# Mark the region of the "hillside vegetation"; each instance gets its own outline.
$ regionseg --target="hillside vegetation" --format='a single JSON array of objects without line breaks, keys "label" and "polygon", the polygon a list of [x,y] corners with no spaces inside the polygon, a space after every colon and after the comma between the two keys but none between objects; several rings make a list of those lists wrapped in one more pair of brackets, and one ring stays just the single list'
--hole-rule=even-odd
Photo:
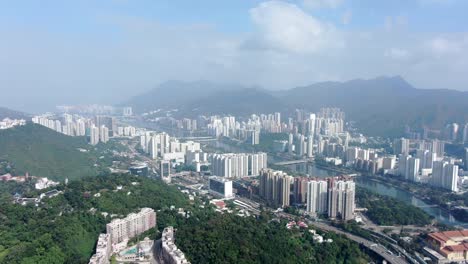
[{"label": "hillside vegetation", "polygon": [[[105,231],[106,224],[111,221],[109,216],[105,217],[100,213],[104,212],[124,216],[143,207],[149,207],[156,210],[173,205],[178,207],[186,205],[186,198],[175,187],[167,186],[161,181],[127,175],[106,175],[94,177],[87,177],[77,181],[72,181],[66,186],[57,186],[65,193],[50,199],[45,199],[43,204],[37,208],[32,205],[24,206],[12,203],[7,197],[18,190],[14,183],[10,185],[10,189],[0,188],[0,259],[0,263],[87,263],[93,252],[99,234]],[[121,191],[113,192],[119,184],[124,187]],[[100,198],[92,196],[99,191],[103,194]],[[90,208],[96,208],[95,214],[90,212]]]},{"label": "hillside vegetation", "polygon": [[[45,199],[39,207],[13,204],[8,197],[18,189],[15,183],[0,189],[0,252],[0,263],[87,263],[93,252],[99,233],[104,232],[106,223],[110,222],[110,214],[116,214],[120,217],[144,207],[150,207],[157,211],[157,229],[152,229],[144,234],[157,239],[164,227],[171,225],[177,229],[176,243],[192,263],[368,263],[370,258],[361,251],[358,244],[351,241],[343,236],[332,233],[323,234],[326,239],[333,239],[333,243],[318,244],[314,242],[311,234],[306,230],[287,230],[284,222],[269,221],[271,216],[263,212],[259,219],[251,217],[244,218],[233,214],[221,214],[215,211],[208,201],[197,199],[190,204],[185,196],[175,187],[166,185],[162,181],[128,175],[104,175],[95,177],[88,177],[57,187],[65,193],[50,199]],[[191,217],[187,218],[169,207],[185,208]],[[102,216],[103,211],[109,213],[107,217]],[[122,190],[116,191],[117,186],[122,186]],[[93,196],[98,192],[102,195],[99,197]]]},{"label": "hillside vegetation", "polygon": [[[66,178],[74,179],[86,176],[94,176],[99,173],[100,167],[95,165],[99,160],[92,150],[91,146],[87,144],[85,137],[72,137],[61,134],[42,126],[36,124],[28,123],[27,125],[5,130],[0,130],[0,161],[6,161],[13,167],[9,170],[14,174],[23,174],[27,172],[31,175],[44,177],[48,177],[55,180],[62,180]],[[84,149],[89,152],[82,152],[78,149]]]}]

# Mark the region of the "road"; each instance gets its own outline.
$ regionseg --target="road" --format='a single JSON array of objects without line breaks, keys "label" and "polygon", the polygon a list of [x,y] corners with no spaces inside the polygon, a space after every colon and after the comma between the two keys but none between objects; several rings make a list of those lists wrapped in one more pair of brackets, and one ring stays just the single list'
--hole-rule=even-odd
[{"label": "road", "polygon": [[[333,232],[339,234],[345,235],[347,238],[352,240],[364,246],[379,255],[389,263],[396,264],[405,264],[409,263],[405,260],[395,255],[390,253],[388,249],[374,242],[352,234],[339,229],[324,222],[320,222],[308,221],[308,224],[312,225],[319,229]],[[282,212],[276,213],[280,217],[288,219],[294,219],[298,216]]]},{"label": "road", "polygon": [[387,262],[395,264],[401,264],[408,263],[407,261],[399,257],[389,253],[387,249],[380,245],[376,244],[373,242],[368,240],[349,233],[343,231],[335,227],[328,225],[324,223],[316,222],[309,222],[314,226],[320,229],[334,232],[336,233],[345,235],[348,238],[358,243],[363,245],[379,255],[384,258]]}]

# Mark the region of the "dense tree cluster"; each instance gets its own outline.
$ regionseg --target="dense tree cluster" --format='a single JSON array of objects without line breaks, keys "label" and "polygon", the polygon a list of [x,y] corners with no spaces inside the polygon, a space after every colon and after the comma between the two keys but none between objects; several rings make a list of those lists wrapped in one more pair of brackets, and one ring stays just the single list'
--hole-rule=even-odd
[{"label": "dense tree cluster", "polygon": [[380,225],[426,225],[431,223],[431,216],[418,207],[411,205],[390,197],[377,194],[362,188],[357,188],[356,195],[356,201],[359,206],[367,208],[369,210],[365,213],[372,221]]},{"label": "dense tree cluster", "polygon": [[312,234],[307,231],[289,230],[285,227],[285,222],[267,221],[249,217],[245,218],[230,214],[216,214],[203,211],[203,215],[196,215],[187,219],[179,224],[176,236],[176,243],[186,254],[192,263],[368,263],[367,256],[360,251],[359,245],[341,236],[331,233],[323,234],[325,239],[331,238],[334,242],[318,244],[313,241]]},{"label": "dense tree cluster", "polygon": [[27,172],[31,175],[50,178],[55,180],[74,179],[80,178],[86,176],[95,176],[102,172],[106,166],[100,166],[106,160],[101,160],[102,154],[102,147],[94,149],[91,145],[87,144],[85,137],[72,137],[64,135],[42,126],[35,124],[29,124],[5,130],[0,130],[0,160],[8,161],[8,168],[0,165],[0,172],[10,172],[14,174],[23,174]]},{"label": "dense tree cluster", "polygon": [[[16,192],[19,188],[17,184],[2,184],[0,206],[0,263],[87,263],[94,250],[95,243],[100,232],[105,232],[105,226],[110,220],[109,216],[105,217],[100,213],[105,212],[124,216],[142,207],[150,207],[157,210],[172,205],[179,207],[186,206],[186,198],[174,187],[168,186],[160,181],[128,175],[105,175],[107,176],[88,177],[78,181],[73,181],[67,186],[58,186],[65,194],[43,201],[45,202],[37,207],[33,205],[23,206],[11,203],[11,193]],[[95,208],[97,212],[91,213],[90,208]],[[116,191],[117,186],[122,186],[122,190]],[[101,197],[93,197],[99,192]]]},{"label": "dense tree cluster", "polygon": [[[144,234],[156,239],[164,227],[171,225],[177,228],[176,243],[193,263],[368,263],[368,257],[360,251],[359,245],[341,236],[331,233],[322,234],[325,239],[331,238],[334,242],[320,244],[313,241],[312,235],[307,230],[287,229],[284,222],[272,221],[266,212],[257,219],[253,217],[244,218],[233,214],[218,214],[209,203],[198,199],[190,204],[184,195],[175,187],[166,185],[162,181],[128,175],[104,175],[96,177],[88,177],[57,187],[65,193],[50,199],[46,199],[37,207],[33,205],[23,206],[11,203],[11,194],[17,191],[28,192],[29,188],[20,188],[15,184],[3,185],[0,189],[2,193],[0,203],[0,263],[87,263],[94,250],[95,244],[99,233],[105,232],[105,225],[111,220],[109,215],[104,217],[103,212],[123,216],[142,207],[150,207],[157,210],[157,229]],[[187,213],[182,214],[172,208],[173,204],[176,208],[183,207]]]}]

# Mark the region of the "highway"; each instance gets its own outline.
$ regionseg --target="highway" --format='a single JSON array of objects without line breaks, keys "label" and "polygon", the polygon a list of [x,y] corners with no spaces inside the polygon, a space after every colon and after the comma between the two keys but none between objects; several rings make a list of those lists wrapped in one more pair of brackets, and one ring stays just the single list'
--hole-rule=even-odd
[{"label": "highway", "polygon": [[323,223],[315,222],[309,222],[314,226],[320,229],[334,232],[336,233],[345,235],[348,238],[358,243],[363,245],[379,255],[384,258],[387,262],[395,264],[401,264],[408,263],[407,261],[395,255],[390,254],[386,248],[380,245],[366,239],[360,237],[343,231],[337,228]]}]

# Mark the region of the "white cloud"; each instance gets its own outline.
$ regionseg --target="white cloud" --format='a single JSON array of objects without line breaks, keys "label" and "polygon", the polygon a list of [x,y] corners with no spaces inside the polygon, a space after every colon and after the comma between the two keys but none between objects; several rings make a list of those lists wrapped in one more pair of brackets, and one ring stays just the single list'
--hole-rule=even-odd
[{"label": "white cloud", "polygon": [[344,0],[303,0],[304,6],[310,8],[337,8],[343,4]]},{"label": "white cloud", "polygon": [[393,59],[399,60],[403,60],[409,58],[410,56],[410,52],[404,49],[396,48],[389,48],[391,49],[387,49],[384,54],[385,57],[389,57]]},{"label": "white cloud", "polygon": [[94,102],[115,103],[153,87],[159,83],[169,79],[192,80],[203,79],[220,82],[233,82],[248,85],[257,85],[270,89],[282,89],[309,84],[319,81],[370,78],[381,75],[402,75],[416,86],[423,88],[440,88],[465,89],[468,82],[468,33],[421,33],[396,29],[406,23],[405,17],[388,17],[389,31],[381,27],[367,30],[343,29],[339,30],[325,21],[310,15],[298,6],[287,2],[272,1],[259,4],[249,12],[254,31],[247,33],[222,33],[213,25],[164,25],[158,21],[141,18],[115,17],[104,17],[96,21],[97,31],[103,34],[82,35],[73,38],[63,32],[9,27],[0,28],[0,35],[10,41],[0,43],[0,73],[0,85],[3,97],[8,98],[8,106],[26,109],[33,104],[52,103]]},{"label": "white cloud", "polygon": [[351,22],[352,18],[352,12],[351,10],[347,10],[347,12],[346,10],[342,16],[342,22],[344,25],[348,25]]},{"label": "white cloud", "polygon": [[314,17],[306,13],[297,6],[289,3],[277,1],[265,2],[250,10],[250,16],[257,30],[255,36],[247,42],[249,46],[257,48],[270,49],[287,52],[304,53],[310,53],[317,52],[325,47],[338,46],[340,42],[333,26],[323,23]]},{"label": "white cloud", "polygon": [[457,53],[461,51],[463,42],[462,40],[450,40],[446,38],[442,37],[438,37],[431,39],[427,44],[427,45],[432,52],[436,55],[440,55]]},{"label": "white cloud", "polygon": [[422,5],[439,4],[451,4],[455,2],[456,1],[458,0],[418,0],[418,2]]},{"label": "white cloud", "polygon": [[398,16],[389,16],[385,17],[384,22],[384,26],[387,31],[398,29],[402,28],[408,25],[408,19],[406,16],[400,15]]}]

